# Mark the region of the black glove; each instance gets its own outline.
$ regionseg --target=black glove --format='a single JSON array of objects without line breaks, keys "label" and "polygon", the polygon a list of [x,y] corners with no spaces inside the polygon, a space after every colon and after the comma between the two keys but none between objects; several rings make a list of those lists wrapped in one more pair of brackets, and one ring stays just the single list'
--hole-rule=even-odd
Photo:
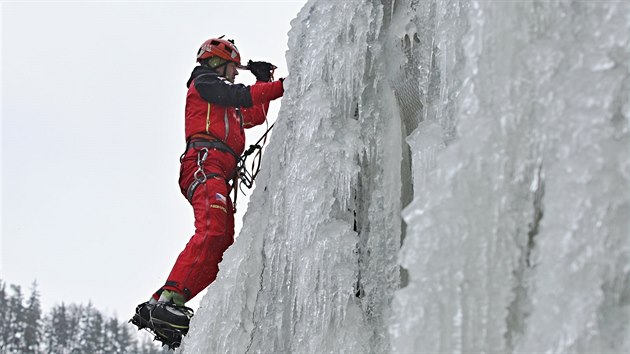
[{"label": "black glove", "polygon": [[256,77],[257,81],[270,82],[272,79],[273,72],[277,67],[272,64],[267,62],[257,61],[255,62],[250,60],[247,65],[247,69]]}]

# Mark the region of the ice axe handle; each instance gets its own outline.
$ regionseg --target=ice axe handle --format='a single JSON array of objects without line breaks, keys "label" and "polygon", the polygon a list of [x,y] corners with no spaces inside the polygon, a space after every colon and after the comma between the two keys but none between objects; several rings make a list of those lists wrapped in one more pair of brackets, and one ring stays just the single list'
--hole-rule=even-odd
[{"label": "ice axe handle", "polygon": [[[254,63],[250,60],[247,65],[239,65],[238,64],[237,69],[246,70],[250,70],[251,72],[251,69],[249,65],[250,63]],[[270,66],[270,70],[274,70],[278,67],[272,64],[268,63]]]},{"label": "ice axe handle", "polygon": [[248,65],[243,68],[248,70],[256,77],[257,81],[267,82],[271,82],[273,80],[273,76],[274,72],[277,67],[270,63],[262,61],[255,61],[249,60],[247,64]]}]

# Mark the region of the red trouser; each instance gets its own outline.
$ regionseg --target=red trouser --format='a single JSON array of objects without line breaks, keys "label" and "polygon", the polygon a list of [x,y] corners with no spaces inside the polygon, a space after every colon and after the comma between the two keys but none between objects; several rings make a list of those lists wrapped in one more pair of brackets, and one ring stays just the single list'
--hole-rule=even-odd
[{"label": "red trouser", "polygon": [[[203,165],[203,170],[208,177],[207,181],[196,188],[191,203],[193,207],[195,220],[195,233],[191,238],[184,249],[179,255],[163,289],[168,290],[173,290],[185,295],[188,301],[204,289],[216,279],[223,253],[233,243],[234,235],[234,219],[233,206],[229,196],[229,187],[225,180],[231,176],[234,164],[234,157],[226,153],[210,149]],[[194,180],[194,176],[199,167],[197,158],[199,149],[190,149],[186,154],[182,162],[180,174],[180,187],[185,197],[187,190]],[[212,173],[220,176],[211,177]]]}]

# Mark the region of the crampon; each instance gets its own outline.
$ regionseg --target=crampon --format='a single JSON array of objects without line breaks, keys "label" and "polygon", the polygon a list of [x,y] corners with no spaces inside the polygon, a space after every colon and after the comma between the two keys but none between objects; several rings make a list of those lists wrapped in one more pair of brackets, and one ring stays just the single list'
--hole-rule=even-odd
[{"label": "crampon", "polygon": [[[188,331],[188,327],[182,328],[176,328],[169,324],[152,317],[152,312],[155,306],[146,302],[137,306],[136,311],[133,317],[129,322],[137,326],[139,330],[145,330],[154,336],[154,340],[162,343],[162,346],[168,346],[169,349],[173,350],[181,345],[182,337],[186,335]],[[188,312],[190,312],[190,317],[192,317],[192,310],[188,308],[184,308]]]}]

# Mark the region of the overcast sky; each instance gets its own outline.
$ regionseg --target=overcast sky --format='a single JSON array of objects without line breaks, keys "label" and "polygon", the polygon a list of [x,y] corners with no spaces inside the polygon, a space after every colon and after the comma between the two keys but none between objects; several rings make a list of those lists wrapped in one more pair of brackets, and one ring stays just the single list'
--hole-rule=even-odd
[{"label": "overcast sky", "polygon": [[[267,60],[277,65],[276,77],[287,76],[285,56],[290,23],[307,0],[246,1],[160,2],[39,2],[1,2],[2,134],[0,278],[6,282],[23,286],[27,292],[33,280],[37,280],[45,310],[58,303],[92,303],[101,310],[124,319],[131,316],[135,307],[163,284],[177,256],[193,233],[192,208],[180,193],[178,185],[179,157],[184,147],[183,116],[187,80],[195,63],[196,51],[205,39],[222,35],[235,40],[244,60]],[[236,82],[253,83],[253,75],[241,72]],[[270,121],[274,120],[280,105],[280,100],[272,102]],[[248,143],[254,143],[262,132],[248,132]],[[241,194],[238,219],[246,207]],[[196,307],[204,292],[190,304]]]}]

